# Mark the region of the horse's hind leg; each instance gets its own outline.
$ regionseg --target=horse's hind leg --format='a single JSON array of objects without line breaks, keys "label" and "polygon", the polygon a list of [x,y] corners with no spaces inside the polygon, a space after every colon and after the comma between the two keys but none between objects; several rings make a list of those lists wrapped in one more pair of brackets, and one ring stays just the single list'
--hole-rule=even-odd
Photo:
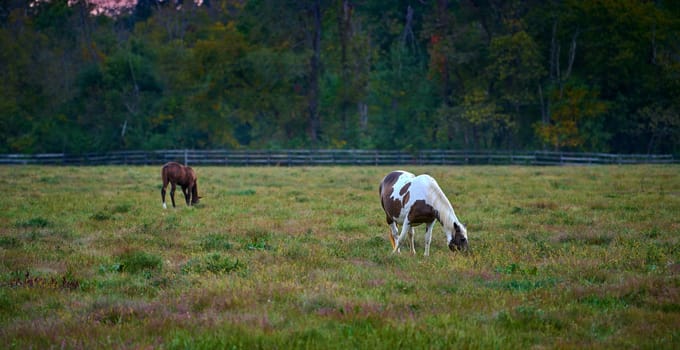
[{"label": "horse's hind leg", "polygon": [[162,205],[165,210],[167,208],[165,200],[166,191],[166,187],[164,184],[161,189]]},{"label": "horse's hind leg", "polygon": [[414,238],[415,234],[414,229],[412,226],[409,231],[409,236],[411,252],[415,255],[416,254],[415,247],[415,242]]},{"label": "horse's hind leg", "polygon": [[164,209],[167,209],[165,198],[166,198],[166,190],[168,183],[167,181],[163,181],[162,187],[161,189],[162,205]]}]

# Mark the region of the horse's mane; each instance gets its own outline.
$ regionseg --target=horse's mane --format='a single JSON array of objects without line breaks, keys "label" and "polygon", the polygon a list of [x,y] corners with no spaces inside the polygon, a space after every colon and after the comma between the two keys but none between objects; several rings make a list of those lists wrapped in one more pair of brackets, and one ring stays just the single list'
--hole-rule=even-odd
[{"label": "horse's mane", "polygon": [[428,192],[428,201],[432,207],[439,212],[439,220],[445,228],[453,230],[454,226],[454,222],[458,221],[452,206],[450,202],[434,178],[428,176],[430,181],[428,181],[430,189]]}]

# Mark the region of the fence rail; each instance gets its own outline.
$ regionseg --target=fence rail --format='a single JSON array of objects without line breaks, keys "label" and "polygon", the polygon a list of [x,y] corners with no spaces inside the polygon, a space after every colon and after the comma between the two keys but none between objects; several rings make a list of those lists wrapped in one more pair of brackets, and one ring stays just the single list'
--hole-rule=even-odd
[{"label": "fence rail", "polygon": [[654,164],[677,163],[673,155],[623,154],[533,151],[476,151],[454,150],[426,150],[415,152],[372,150],[205,150],[186,150],[129,151],[122,151],[103,153],[69,154],[61,153],[29,154],[0,154],[0,164],[11,165],[29,164],[42,165],[156,165],[171,161],[194,165],[255,166],[298,166],[321,165],[468,165],[486,164],[509,165],[585,165],[608,164]]}]

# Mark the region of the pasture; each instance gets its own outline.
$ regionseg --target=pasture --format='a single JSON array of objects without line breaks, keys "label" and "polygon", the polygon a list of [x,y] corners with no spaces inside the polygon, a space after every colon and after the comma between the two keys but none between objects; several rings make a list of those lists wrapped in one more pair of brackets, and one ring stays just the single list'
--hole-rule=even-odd
[{"label": "pasture", "polygon": [[452,253],[447,247],[440,223],[435,225],[429,257],[423,257],[424,226],[416,227],[416,257],[405,251],[392,255],[385,218],[378,196],[378,183],[392,167],[196,167],[200,204],[187,208],[178,189],[177,208],[161,209],[160,167],[58,167],[18,166],[0,167],[0,344],[9,349],[48,348],[165,348],[338,348],[680,348],[680,166],[636,166],[550,167],[475,166],[401,168],[434,176],[467,227],[471,254]]}]

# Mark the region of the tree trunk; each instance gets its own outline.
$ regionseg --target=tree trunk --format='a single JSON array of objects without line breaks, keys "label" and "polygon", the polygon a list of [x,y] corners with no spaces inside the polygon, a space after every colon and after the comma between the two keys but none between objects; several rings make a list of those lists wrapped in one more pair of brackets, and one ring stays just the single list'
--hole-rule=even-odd
[{"label": "tree trunk", "polygon": [[558,22],[555,18],[552,29],[551,45],[550,49],[549,72],[549,76],[551,81],[556,81],[558,74],[556,70],[557,58],[557,40],[556,35]]},{"label": "tree trunk", "polygon": [[95,45],[91,35],[92,30],[89,12],[89,8],[87,6],[87,2],[79,2],[78,5],[79,15],[82,31],[84,44],[93,61],[97,62],[98,64],[101,63],[100,57],[95,47]]},{"label": "tree trunk", "polygon": [[575,57],[577,43],[576,45],[576,40],[579,34],[579,29],[577,29],[572,37],[572,42],[570,47],[569,56],[569,60],[567,70],[564,76],[564,80],[568,79],[571,73]]},{"label": "tree trunk", "polygon": [[349,139],[350,130],[348,116],[351,104],[350,91],[350,87],[353,86],[351,79],[349,58],[347,53],[349,49],[352,34],[351,29],[352,7],[348,0],[342,0],[338,12],[338,25],[341,53],[340,61],[341,67],[341,82],[339,107],[342,126],[342,135],[345,140]]},{"label": "tree trunk", "polygon": [[363,102],[358,102],[357,107],[358,107],[359,119],[360,130],[363,132],[366,131],[368,124],[368,107],[367,103]]},{"label": "tree trunk", "polygon": [[[444,55],[444,60],[442,72],[442,98],[446,106],[449,107],[453,105],[451,98],[451,88],[449,67],[447,55]],[[451,23],[448,12],[448,0],[437,0],[438,12],[440,17],[439,19],[441,26],[442,36],[443,40],[453,40],[447,37],[450,29]]]},{"label": "tree trunk", "polygon": [[312,42],[312,56],[310,60],[310,66],[308,104],[310,138],[313,144],[317,144],[319,140],[320,132],[319,99],[320,91],[319,85],[320,67],[320,51],[321,29],[321,15],[320,0],[316,0],[312,6],[313,25]]},{"label": "tree trunk", "polygon": [[542,120],[543,124],[547,125],[548,124],[550,120],[549,115],[549,111],[548,100],[544,98],[542,87],[540,83],[538,85],[539,102],[540,104]]}]

